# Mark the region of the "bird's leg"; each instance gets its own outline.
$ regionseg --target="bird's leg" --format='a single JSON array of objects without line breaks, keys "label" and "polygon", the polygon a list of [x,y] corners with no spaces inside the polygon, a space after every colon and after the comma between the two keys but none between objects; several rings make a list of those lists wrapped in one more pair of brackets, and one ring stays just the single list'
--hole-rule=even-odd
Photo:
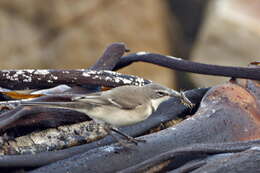
[{"label": "bird's leg", "polygon": [[181,101],[183,104],[191,109],[195,106],[194,105],[185,95],[184,92],[180,91],[181,97]]},{"label": "bird's leg", "polygon": [[109,129],[106,130],[108,134],[112,136],[112,138],[114,138],[120,145],[125,147],[128,148],[129,146],[121,139],[120,139],[112,133],[111,134],[111,130]]},{"label": "bird's leg", "polygon": [[135,138],[124,133],[113,127],[110,128],[110,129],[115,132],[124,137],[129,141],[135,144],[136,146],[138,143],[139,142],[147,142],[145,140],[137,139],[135,139]]},{"label": "bird's leg", "polygon": [[113,134],[111,129],[112,127],[112,126],[106,123],[102,123],[104,129],[108,134],[112,136],[112,138],[113,138],[122,146],[126,148],[129,148],[129,146],[123,139],[119,139],[116,135]]},{"label": "bird's leg", "polygon": [[105,131],[118,141],[118,142],[124,146],[125,146],[125,143],[124,143],[115,136],[110,132],[112,131],[122,136],[127,139],[127,141],[134,143],[136,146],[138,143],[139,142],[146,142],[145,140],[137,139],[133,138],[133,137],[126,134],[120,131],[114,127],[107,123],[102,123],[102,125]]}]

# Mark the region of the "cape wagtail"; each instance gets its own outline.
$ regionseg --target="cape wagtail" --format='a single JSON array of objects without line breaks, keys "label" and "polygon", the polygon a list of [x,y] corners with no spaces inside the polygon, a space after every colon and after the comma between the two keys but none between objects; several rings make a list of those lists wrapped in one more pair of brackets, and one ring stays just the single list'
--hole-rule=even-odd
[{"label": "cape wagtail", "polygon": [[151,83],[143,86],[123,86],[114,88],[110,90],[83,95],[72,96],[71,101],[67,102],[38,102],[34,101],[26,102],[21,102],[21,105],[28,106],[42,106],[50,108],[60,108],[73,110],[81,112],[85,114],[90,117],[98,123],[100,123],[109,134],[113,131],[125,137],[130,141],[137,144],[138,140],[118,130],[117,127],[125,126],[134,124],[143,121],[149,117],[153,112],[157,110],[158,106],[163,102],[167,100],[172,97],[179,97],[186,106],[192,107],[193,105],[185,96],[182,92],[178,92],[174,90],[165,87],[159,84],[155,83]]}]

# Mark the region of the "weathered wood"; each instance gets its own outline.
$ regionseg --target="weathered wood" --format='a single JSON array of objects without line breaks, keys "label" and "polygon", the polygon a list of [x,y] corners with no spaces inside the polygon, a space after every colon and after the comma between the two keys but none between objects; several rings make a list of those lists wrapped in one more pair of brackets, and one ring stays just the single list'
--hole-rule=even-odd
[{"label": "weathered wood", "polygon": [[113,87],[124,85],[143,85],[146,83],[150,83],[150,81],[135,76],[129,75],[124,75],[116,72],[105,70],[98,71],[92,70],[86,70],[82,69],[76,70],[54,70],[50,69],[46,70],[36,70],[32,69],[30,70],[0,70],[0,82],[1,80],[0,86],[10,89],[37,89],[48,88],[56,86],[61,84],[72,85],[95,85]]}]

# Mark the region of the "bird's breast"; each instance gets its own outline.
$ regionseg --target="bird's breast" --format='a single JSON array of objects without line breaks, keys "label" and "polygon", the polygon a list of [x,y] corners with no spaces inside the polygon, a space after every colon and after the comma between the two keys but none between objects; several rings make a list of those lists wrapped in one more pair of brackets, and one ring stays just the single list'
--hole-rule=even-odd
[{"label": "bird's breast", "polygon": [[151,115],[153,110],[151,104],[145,104],[143,105],[138,106],[134,109],[129,109],[131,110],[126,109],[122,109],[115,107],[105,106],[97,107],[86,112],[91,118],[103,121],[112,125],[117,126],[117,127],[130,125],[135,124],[142,121],[146,119]]},{"label": "bird's breast", "polygon": [[154,110],[157,110],[158,106],[163,102],[169,99],[171,97],[167,96],[164,96],[166,97],[162,97],[157,99],[152,99],[151,102],[152,106]]}]

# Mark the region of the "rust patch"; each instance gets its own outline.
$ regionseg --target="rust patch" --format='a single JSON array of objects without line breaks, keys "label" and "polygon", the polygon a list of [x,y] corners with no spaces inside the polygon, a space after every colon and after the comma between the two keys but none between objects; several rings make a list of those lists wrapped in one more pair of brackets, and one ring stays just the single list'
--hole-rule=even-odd
[{"label": "rust patch", "polygon": [[165,161],[157,165],[152,167],[145,171],[147,173],[154,173],[160,171],[171,163],[171,160],[167,160],[169,161]]},{"label": "rust patch", "polygon": [[229,83],[216,87],[207,94],[207,101],[212,102],[216,102],[216,101],[224,103],[228,103],[229,102],[233,104],[247,112],[255,121],[255,122],[260,123],[260,114],[259,105],[258,105],[255,97],[249,92],[244,88],[236,84]]}]

